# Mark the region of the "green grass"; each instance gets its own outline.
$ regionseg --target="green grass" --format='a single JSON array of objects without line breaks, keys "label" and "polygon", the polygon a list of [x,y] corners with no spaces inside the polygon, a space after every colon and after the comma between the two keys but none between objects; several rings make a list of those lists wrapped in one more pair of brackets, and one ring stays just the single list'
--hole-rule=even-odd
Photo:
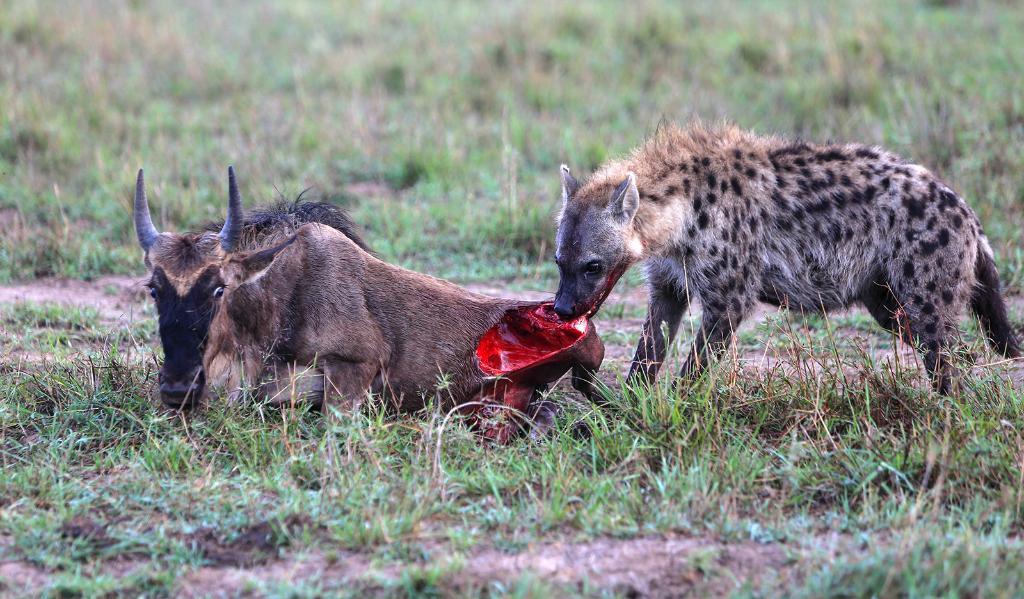
[{"label": "green grass", "polygon": [[884,144],[934,169],[973,203],[1002,257],[1000,264],[1012,285],[1020,287],[1024,222],[1024,44],[1017,33],[1024,25],[1024,13],[1003,2],[860,2],[853,5],[775,0],[761,3],[650,3],[625,9],[614,3],[520,5],[347,4],[344,8],[306,2],[250,7],[186,7],[170,2],[130,3],[110,12],[93,1],[73,4],[16,0],[0,14],[0,54],[7,56],[0,91],[0,280],[57,274],[80,277],[141,270],[128,216],[134,170],[148,166],[150,193],[159,226],[178,230],[219,216],[223,212],[226,164],[235,163],[250,204],[314,186],[323,196],[349,204],[385,258],[463,279],[550,274],[558,163],[565,162],[582,172],[638,144],[662,119],[725,118],[761,132]]},{"label": "green grass", "polygon": [[70,306],[58,303],[46,303],[19,302],[8,304],[0,303],[0,341],[8,352],[30,352],[40,355],[48,355],[61,358],[78,353],[85,347],[112,347],[139,349],[138,343],[156,340],[155,310],[151,308],[142,311],[139,318],[127,325],[111,326],[95,308]]},{"label": "green grass", "polygon": [[[1017,537],[1021,513],[1020,436],[1024,399],[997,370],[969,380],[964,392],[947,400],[924,391],[914,368],[886,367],[831,345],[838,329],[809,334],[794,365],[812,377],[750,371],[726,363],[676,397],[664,382],[649,393],[619,387],[615,404],[599,413],[565,395],[569,406],[554,437],[498,449],[483,447],[462,424],[433,409],[395,419],[373,405],[359,414],[319,414],[216,403],[190,418],[160,410],[151,398],[152,360],[127,361],[120,351],[103,351],[43,370],[9,369],[0,374],[0,532],[10,541],[0,547],[0,558],[19,559],[52,573],[50,591],[90,595],[116,591],[170,593],[177,574],[202,566],[257,566],[284,555],[359,553],[387,575],[358,581],[359,592],[492,592],[462,580],[464,563],[483,547],[515,554],[550,540],[623,539],[661,534],[697,535],[725,543],[781,544],[795,556],[784,577],[758,571],[746,591],[760,597],[786,588],[812,596],[927,595],[959,594],[979,584],[997,596],[1022,575]],[[77,315],[22,308],[22,319],[74,323]],[[307,588],[309,594],[352,588],[328,577]],[[847,540],[843,559],[831,558],[825,548],[835,534]],[[127,560],[141,564],[128,576],[112,576],[112,565]],[[525,589],[543,596],[554,589],[525,581]],[[573,435],[581,421],[594,433],[584,440]],[[769,328],[753,339],[763,344],[779,332]],[[276,581],[259,591],[274,595]]]},{"label": "green grass", "polygon": [[[0,367],[0,564],[24,563],[46,576],[43,592],[51,596],[168,595],[202,567],[268,569],[280,559],[323,564],[323,578],[259,581],[251,591],[264,596],[381,595],[552,596],[630,594],[629,588],[571,584],[521,571],[502,581],[476,579],[466,566],[478,552],[527,553],[550,542],[627,541],[659,535],[703,539],[710,547],[680,566],[681,585],[747,596],[1015,596],[1021,586],[1022,398],[1001,365],[985,369],[950,399],[927,394],[911,360],[887,352],[892,340],[862,315],[774,319],[739,335],[740,355],[770,350],[786,358],[787,369],[757,370],[727,363],[676,397],[664,382],[648,393],[618,388],[615,405],[599,413],[570,396],[554,437],[490,449],[438,410],[395,418],[372,406],[360,414],[323,415],[215,403],[191,417],[164,412],[151,397],[158,358],[151,310],[130,326],[107,324],[98,310],[27,304],[0,305],[0,351],[41,357]],[[10,0],[0,16],[0,282],[54,275],[82,278],[143,271],[129,216],[135,169],[144,166],[157,225],[177,231],[219,217],[224,209],[226,165],[235,164],[249,206],[313,186],[323,198],[347,206],[383,258],[441,276],[553,290],[552,248],[560,162],[582,173],[638,144],[663,120],[728,119],[759,132],[882,144],[933,169],[974,205],[993,243],[1007,288],[1024,290],[1024,13],[1012,2],[866,2],[520,3],[122,3]],[[782,561],[747,567],[723,557],[726,547],[786,553]],[[643,305],[608,305],[603,319],[642,318]],[[611,347],[632,346],[639,331],[613,330],[604,338]],[[342,579],[353,558],[366,561],[366,577]],[[970,330],[969,349],[989,359]],[[0,580],[0,596],[23,588]],[[577,439],[580,420],[594,433]]]}]

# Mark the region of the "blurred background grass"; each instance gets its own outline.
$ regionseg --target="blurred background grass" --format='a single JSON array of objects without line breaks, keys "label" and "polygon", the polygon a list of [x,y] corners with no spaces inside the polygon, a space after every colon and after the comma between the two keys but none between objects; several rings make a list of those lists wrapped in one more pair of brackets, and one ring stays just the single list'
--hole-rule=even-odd
[{"label": "blurred background grass", "polygon": [[250,206],[313,187],[325,198],[348,205],[385,259],[461,280],[549,275],[560,162],[583,172],[637,144],[663,120],[728,119],[759,132],[883,144],[936,170],[976,207],[1001,256],[1000,265],[1014,287],[1022,283],[1021,231],[1024,218],[1024,13],[1017,2],[866,1],[820,2],[721,0],[689,3],[323,2],[60,2],[4,0],[0,19],[0,281],[50,275],[89,277],[104,273],[142,271],[129,213],[134,170],[145,165],[157,225],[176,231],[221,216],[227,163],[236,165]]}]

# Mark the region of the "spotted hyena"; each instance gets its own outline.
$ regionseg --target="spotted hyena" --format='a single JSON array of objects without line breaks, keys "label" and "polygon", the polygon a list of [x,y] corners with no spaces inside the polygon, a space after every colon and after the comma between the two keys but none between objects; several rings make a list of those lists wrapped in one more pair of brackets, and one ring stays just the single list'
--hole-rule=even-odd
[{"label": "spotted hyena", "polygon": [[556,260],[561,274],[555,309],[563,319],[594,311],[620,275],[638,260],[645,263],[650,289],[649,311],[628,380],[650,382],[656,375],[691,297],[701,300],[702,323],[680,376],[694,376],[727,346],[736,327],[758,301],[809,311],[826,311],[861,302],[882,326],[918,343],[937,388],[948,393],[953,374],[945,352],[965,305],[970,305],[995,349],[1007,356],[1020,356],[1001,295],[992,250],[971,207],[933,173],[880,148],[853,144],[814,144],[760,136],[728,126],[692,125],[686,128],[665,127],[625,159],[610,161],[581,184],[562,166],[563,205],[559,221]]}]

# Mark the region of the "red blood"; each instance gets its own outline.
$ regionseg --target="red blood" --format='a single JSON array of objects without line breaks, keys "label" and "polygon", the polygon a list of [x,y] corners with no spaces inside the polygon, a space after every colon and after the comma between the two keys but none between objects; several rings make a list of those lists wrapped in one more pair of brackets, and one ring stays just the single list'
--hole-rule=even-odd
[{"label": "red blood", "polygon": [[[554,311],[552,302],[519,307],[508,310],[496,324],[486,331],[479,341],[476,353],[481,371],[489,377],[498,377],[485,382],[477,396],[476,401],[490,404],[483,408],[475,408],[475,425],[485,438],[504,444],[515,438],[522,428],[521,416],[527,409],[536,388],[558,379],[581,358],[572,348],[592,330],[588,322],[607,297],[615,283],[625,271],[625,267],[619,267],[610,274],[604,288],[591,299],[592,305],[583,315],[573,321],[563,321]],[[581,345],[580,351],[594,351],[593,347]],[[603,356],[603,348],[598,340],[597,349]]]},{"label": "red blood", "polygon": [[571,321],[562,321],[553,310],[553,302],[546,303],[509,310],[500,321],[485,333],[478,344],[477,355],[481,370],[488,376],[504,376],[522,369],[555,359],[587,333],[587,315]]},{"label": "red blood", "polygon": [[593,300],[593,303],[586,313],[586,316],[594,316],[610,294],[614,286],[628,268],[628,264],[618,266],[610,272],[606,280],[605,285]]}]

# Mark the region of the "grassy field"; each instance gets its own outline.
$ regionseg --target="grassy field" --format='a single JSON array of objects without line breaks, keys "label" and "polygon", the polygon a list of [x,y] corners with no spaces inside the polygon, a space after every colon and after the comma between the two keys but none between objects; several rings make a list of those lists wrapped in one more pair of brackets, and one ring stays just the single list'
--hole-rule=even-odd
[{"label": "grassy field", "polygon": [[[157,226],[178,231],[222,216],[228,164],[235,164],[249,205],[310,192],[348,207],[382,257],[412,268],[512,294],[554,290],[552,247],[560,162],[582,173],[638,144],[663,121],[727,119],[760,132],[882,144],[933,169],[975,207],[993,244],[1018,325],[1024,302],[1024,10],[1012,1],[581,3],[58,2],[7,0],[0,5],[0,584],[0,596],[193,595],[515,595],[961,596],[1008,597],[1024,595],[1024,402],[1021,364],[995,363],[968,322],[963,361],[972,372],[959,393],[947,399],[926,392],[915,356],[854,310],[828,319],[775,315],[741,333],[734,356],[677,398],[665,386],[640,394],[620,387],[646,301],[634,273],[597,323],[610,349],[604,378],[623,399],[598,413],[561,388],[553,392],[568,405],[553,438],[490,449],[437,409],[393,420],[377,410],[329,415],[214,404],[191,417],[166,412],[150,397],[160,356],[153,309],[132,282],[144,273],[129,214],[135,170],[144,165]],[[594,432],[587,440],[572,435],[581,421]]]}]

